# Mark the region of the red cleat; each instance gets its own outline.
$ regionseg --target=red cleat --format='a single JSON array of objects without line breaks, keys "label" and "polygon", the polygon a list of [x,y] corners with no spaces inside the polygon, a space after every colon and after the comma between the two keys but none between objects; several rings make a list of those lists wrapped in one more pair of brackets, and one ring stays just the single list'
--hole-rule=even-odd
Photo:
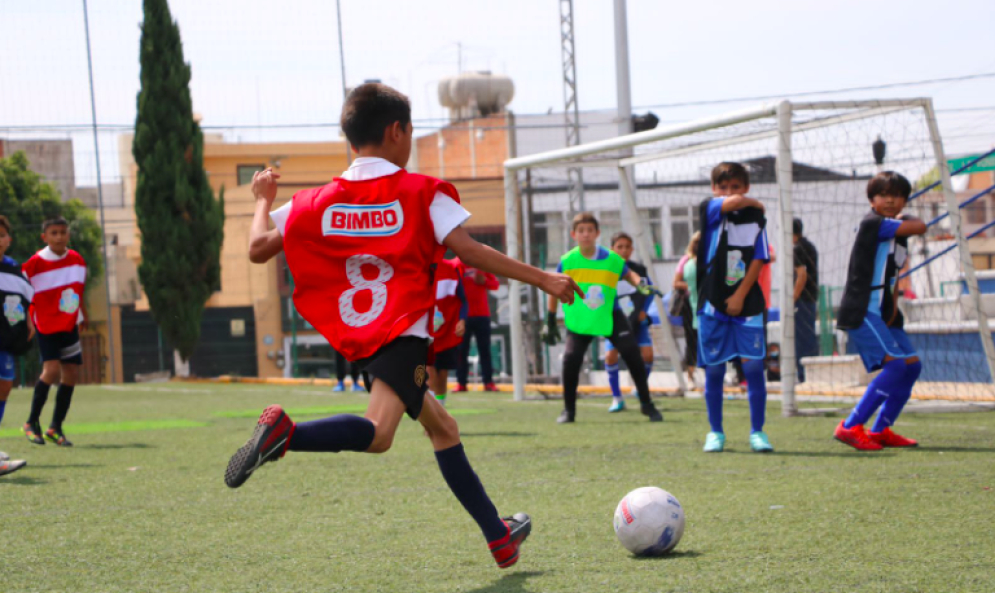
[{"label": "red cleat", "polygon": [[239,487],[264,463],[277,461],[285,455],[296,426],[279,405],[271,405],[264,410],[250,438],[231,458],[225,473],[225,483],[233,489]]},{"label": "red cleat", "polygon": [[453,391],[454,393],[459,392],[466,392],[468,391],[467,386],[466,384],[458,384],[456,389]]},{"label": "red cleat", "polygon": [[502,538],[488,544],[491,553],[500,568],[507,568],[515,564],[519,558],[519,549],[531,532],[531,519],[527,514],[517,513],[511,517],[502,518],[508,529],[508,534]]},{"label": "red cleat", "polygon": [[898,448],[905,447],[918,447],[918,441],[904,437],[895,433],[890,428],[886,428],[878,433],[870,432],[868,435],[869,439],[883,447],[894,447]]},{"label": "red cleat", "polygon": [[858,450],[874,451],[883,449],[883,446],[870,438],[865,431],[863,425],[856,425],[848,429],[844,425],[845,419],[836,428],[834,434],[835,439]]},{"label": "red cleat", "polygon": [[499,391],[493,382],[490,383],[486,383],[484,386],[484,391],[490,392],[494,392]]}]

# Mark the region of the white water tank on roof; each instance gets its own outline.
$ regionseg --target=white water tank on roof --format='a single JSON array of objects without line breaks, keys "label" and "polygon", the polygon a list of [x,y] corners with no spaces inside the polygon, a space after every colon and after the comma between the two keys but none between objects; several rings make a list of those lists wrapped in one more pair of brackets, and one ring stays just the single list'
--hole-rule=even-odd
[{"label": "white water tank on roof", "polygon": [[440,104],[450,110],[450,120],[456,120],[488,115],[503,112],[514,96],[514,84],[509,77],[502,75],[495,75],[488,71],[462,73],[458,76],[444,78],[439,83],[438,90]]}]

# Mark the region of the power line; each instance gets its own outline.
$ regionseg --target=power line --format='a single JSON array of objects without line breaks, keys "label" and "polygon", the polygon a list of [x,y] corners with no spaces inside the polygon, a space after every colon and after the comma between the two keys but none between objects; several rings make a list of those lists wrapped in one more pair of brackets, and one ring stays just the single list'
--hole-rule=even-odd
[{"label": "power line", "polygon": [[679,107],[709,105],[799,97],[876,90],[952,82],[959,82],[967,80],[987,78],[995,78],[995,72],[986,72],[953,77],[930,79],[874,85],[842,88],[818,91],[809,91],[722,99],[693,101],[641,106],[637,109],[649,109],[654,108],[659,109]]}]

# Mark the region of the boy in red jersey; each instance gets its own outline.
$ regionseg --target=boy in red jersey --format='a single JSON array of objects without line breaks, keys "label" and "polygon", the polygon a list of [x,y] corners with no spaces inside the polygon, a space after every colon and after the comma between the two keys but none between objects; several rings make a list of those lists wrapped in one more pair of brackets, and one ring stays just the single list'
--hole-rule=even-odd
[{"label": "boy in red jersey", "polygon": [[[46,438],[59,446],[73,446],[64,434],[62,426],[69,409],[82,358],[82,354],[78,325],[86,323],[87,317],[84,300],[84,286],[87,272],[86,263],[79,253],[68,248],[70,233],[68,222],[62,216],[43,222],[42,239],[48,246],[36,253],[21,268],[35,291],[31,309],[31,316],[37,331],[39,349],[43,363],[41,376],[36,384],[29,417],[23,429],[28,441],[44,446]],[[48,398],[50,387],[55,382],[59,383],[51,425],[42,438],[40,426],[40,414]]]},{"label": "boy in red jersey", "polygon": [[461,392],[467,391],[468,378],[470,369],[468,360],[471,340],[476,339],[480,376],[484,384],[484,391],[496,391],[497,389],[493,381],[493,369],[491,347],[491,313],[489,301],[489,292],[499,290],[499,281],[495,275],[463,264],[457,259],[463,278],[463,287],[467,298],[468,310],[466,321],[466,329],[458,353],[457,374],[458,386],[456,391]]},{"label": "boy in red jersey", "polygon": [[429,388],[440,403],[445,406],[448,387],[448,372],[457,369],[459,353],[463,339],[469,307],[463,284],[462,270],[458,260],[443,259],[436,270],[436,300],[433,318],[433,333],[434,339],[432,343],[433,359],[428,368],[429,378]]},{"label": "boy in red jersey", "polygon": [[[346,172],[325,187],[297,192],[289,204],[271,213],[278,175],[268,169],[253,176],[256,209],[250,232],[249,260],[261,264],[283,250],[295,281],[294,302],[300,313],[338,350],[372,376],[370,402],[364,417],[345,414],[295,425],[277,404],[265,409],[250,440],[231,458],[224,477],[228,487],[240,487],[261,464],[281,458],[287,450],[333,452],[348,451],[387,452],[404,412],[421,423],[431,441],[442,475],[458,500],[478,524],[499,567],[506,568],[518,561],[519,547],[531,531],[531,519],[523,513],[501,519],[465,456],[455,419],[426,391],[429,321],[436,299],[434,272],[448,247],[469,265],[535,285],[551,295],[569,302],[581,291],[569,276],[549,273],[518,262],[473,240],[461,226],[469,216],[452,185],[434,178],[408,173],[403,168],[410,156],[412,137],[410,106],[407,97],[385,85],[369,83],[352,90],[343,108],[341,126],[358,157]],[[269,231],[267,218],[272,218],[278,228]]]}]

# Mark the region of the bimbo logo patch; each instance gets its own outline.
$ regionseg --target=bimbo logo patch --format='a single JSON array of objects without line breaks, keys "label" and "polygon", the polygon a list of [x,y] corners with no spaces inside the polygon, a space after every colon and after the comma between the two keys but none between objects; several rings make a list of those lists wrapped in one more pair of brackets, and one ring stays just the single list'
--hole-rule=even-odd
[{"label": "bimbo logo patch", "polygon": [[368,205],[336,204],[326,208],[322,218],[322,231],[324,236],[365,236],[378,237],[394,235],[399,232],[403,225],[403,211],[398,200],[387,204]]}]

